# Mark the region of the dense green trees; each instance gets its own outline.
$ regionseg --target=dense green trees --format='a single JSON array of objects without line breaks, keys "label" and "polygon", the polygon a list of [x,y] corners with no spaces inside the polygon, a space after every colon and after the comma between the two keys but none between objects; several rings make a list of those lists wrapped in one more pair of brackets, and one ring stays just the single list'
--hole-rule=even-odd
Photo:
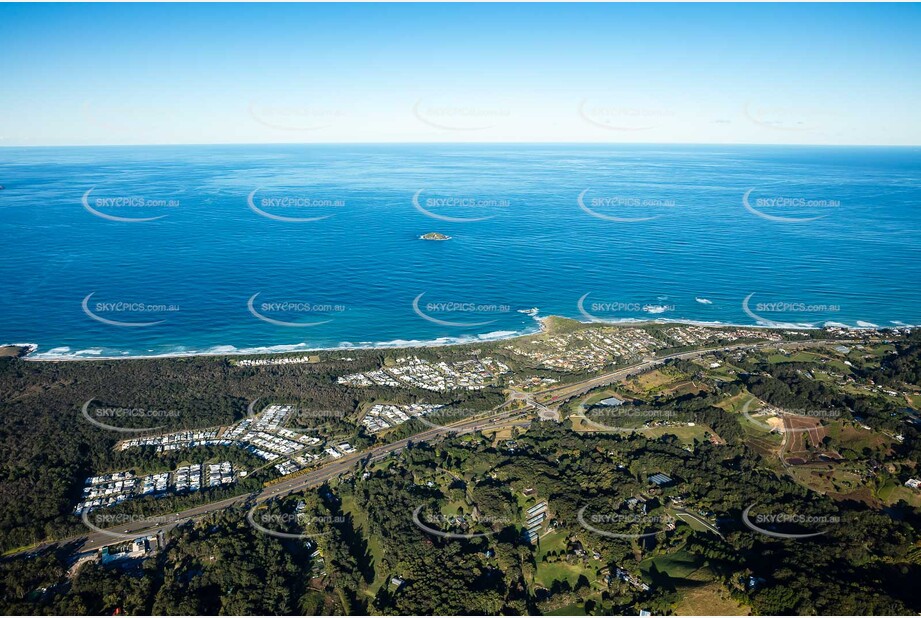
[{"label": "dense green trees", "polygon": [[[810,377],[810,363],[773,363],[754,352],[732,362],[743,371],[733,380],[709,380],[701,393],[655,396],[624,409],[672,411],[677,421],[695,421],[712,427],[727,444],[696,443],[685,448],[672,435],[653,440],[636,433],[575,433],[565,424],[536,422],[515,440],[514,451],[479,434],[414,445],[378,464],[361,467],[341,481],[264,507],[291,533],[303,529],[289,515],[301,500],[314,522],[310,541],[263,535],[247,523],[244,509],[233,509],[173,530],[166,548],[139,564],[85,565],[70,579],[67,547],[0,561],[0,609],[9,614],[288,614],[535,614],[573,605],[597,615],[635,613],[640,607],[668,613],[681,594],[671,577],[651,566],[645,572],[651,591],[605,576],[620,567],[637,574],[647,559],[679,553],[706,566],[727,590],[759,614],[903,614],[921,611],[920,511],[902,503],[884,511],[853,501],[836,501],[797,484],[751,449],[738,417],[716,405],[744,388],[770,403],[788,408],[833,409],[864,417],[871,426],[905,435],[889,454],[873,450],[882,478],[895,477],[921,462],[921,441],[897,405],[877,393],[856,394]],[[384,360],[377,352],[349,352],[355,360],[303,365],[240,368],[216,358],[92,363],[30,363],[0,360],[0,544],[7,548],[83,530],[70,511],[85,476],[109,469],[174,467],[188,452],[159,457],[141,451],[115,452],[111,447],[120,435],[108,435],[80,418],[80,405],[91,396],[104,404],[183,410],[168,422],[175,428],[221,424],[240,417],[255,397],[299,402],[313,410],[342,410],[342,417],[313,418],[362,445],[379,438],[362,434],[354,422],[358,401],[434,401],[479,410],[501,401],[500,392],[432,394],[403,389],[350,389],[335,384],[335,375],[373,367]],[[719,535],[681,520],[669,531],[657,520],[597,521],[598,528],[617,533],[656,533],[641,540],[602,536],[579,524],[578,513],[631,515],[626,499],[644,494],[653,513],[661,516],[669,497],[681,496],[687,509],[718,525]],[[877,364],[855,362],[854,375],[896,388],[918,383],[921,343],[913,336]],[[741,514],[752,505],[761,513],[782,512],[823,519],[822,535],[805,539],[778,539],[747,528]],[[551,524],[563,546],[545,554],[522,538],[525,487],[550,505]],[[600,556],[578,579],[537,583],[535,573],[581,560],[572,547]],[[481,534],[467,539],[446,539],[418,528],[411,516],[420,506],[437,529]],[[198,455],[228,458],[248,468],[259,464],[237,449],[197,451]],[[703,382],[699,364],[675,360],[671,368]],[[676,482],[660,490],[649,485],[648,476],[658,471]],[[174,510],[206,495],[161,500],[159,506]],[[118,507],[129,512],[149,512],[142,499]],[[228,491],[256,491],[258,477]],[[783,531],[812,532],[807,524],[788,524]],[[433,358],[448,352],[424,351]]]},{"label": "dense green trees", "polygon": [[[836,504],[762,468],[744,445],[699,445],[693,454],[665,440],[649,440],[637,435],[580,435],[554,424],[537,424],[519,439],[515,454],[498,450],[485,441],[455,438],[436,444],[419,444],[366,473],[268,507],[271,513],[289,512],[299,500],[320,525],[314,541],[323,559],[324,580],[312,579],[314,545],[267,536],[250,527],[239,509],[174,530],[167,549],[137,568],[85,566],[70,584],[62,578],[64,565],[54,553],[3,563],[3,608],[10,613],[37,611],[109,613],[119,608],[128,613],[254,614],[295,614],[305,611],[391,614],[532,613],[585,598],[593,590],[587,581],[573,587],[562,581],[543,591],[534,587],[535,551],[520,535],[521,525],[476,528],[496,533],[467,539],[445,539],[425,532],[413,523],[412,514],[420,504],[437,510],[451,498],[441,488],[469,482],[469,496],[480,513],[505,513],[521,522],[521,514],[511,492],[533,487],[551,506],[554,525],[589,552],[600,552],[603,565],[636,570],[642,558],[681,550],[702,560],[758,613],[904,613],[921,609],[921,599],[911,583],[921,576],[916,553],[918,512],[902,521],[855,504]],[[682,525],[649,543],[600,536],[578,525],[577,511],[586,505],[602,513],[624,508],[624,499],[649,491],[646,475],[661,470],[677,480],[660,498],[681,492],[690,508],[717,513],[722,537]],[[741,513],[751,503],[811,516],[833,517],[824,535],[806,540],[781,540],[762,535],[743,526]],[[658,584],[648,593],[618,583],[590,603],[599,614],[631,611],[638,604],[665,610],[676,598],[667,576],[653,575]],[[425,480],[447,472],[467,480],[431,485]],[[739,578],[745,573],[757,576],[762,583],[751,589]],[[616,530],[646,531],[655,527],[643,524]],[[367,591],[374,580],[384,582],[373,596]],[[355,512],[342,510],[346,498],[359,511]],[[389,583],[394,576],[404,582],[398,586]]]},{"label": "dense green trees", "polygon": [[[258,398],[263,406],[274,401],[295,404],[302,414],[292,421],[299,426],[318,427],[321,435],[349,441],[358,448],[368,446],[378,438],[366,435],[357,420],[358,401],[425,402],[451,404],[464,409],[484,410],[502,401],[497,389],[436,393],[419,389],[349,388],[335,382],[340,375],[379,367],[385,361],[381,353],[373,350],[351,350],[347,355],[330,353],[319,363],[241,367],[222,357],[202,357],[73,362],[28,362],[16,359],[0,359],[0,552],[42,541],[79,534],[85,529],[71,514],[86,477],[108,471],[135,469],[138,473],[171,469],[184,457],[199,461],[215,455],[250,469],[263,463],[237,449],[206,449],[155,456],[144,450],[114,451],[113,444],[129,435],[101,428],[88,422],[81,414],[82,406],[92,398],[94,406],[162,411],[164,415],[153,418],[125,416],[105,420],[106,424],[131,428],[163,426],[159,431],[210,427],[229,424],[246,416],[249,403]],[[421,350],[418,354],[438,360],[470,357],[467,347]],[[417,422],[406,432],[420,431]]]},{"label": "dense green trees", "polygon": [[[247,615],[297,614],[301,606],[333,609],[325,592],[319,594],[309,588],[311,564],[307,547],[295,544],[286,546],[279,539],[257,532],[245,522],[245,511],[235,510],[172,531],[167,547],[154,557],[139,563],[126,560],[107,566],[97,563],[84,564],[74,578],[63,585],[47,586],[58,582],[65,564],[63,555],[47,552],[37,558],[4,564],[2,586],[5,613],[22,614],[37,613],[111,615],[117,611],[124,614]],[[28,569],[28,573],[11,571],[14,563],[18,569]]]}]

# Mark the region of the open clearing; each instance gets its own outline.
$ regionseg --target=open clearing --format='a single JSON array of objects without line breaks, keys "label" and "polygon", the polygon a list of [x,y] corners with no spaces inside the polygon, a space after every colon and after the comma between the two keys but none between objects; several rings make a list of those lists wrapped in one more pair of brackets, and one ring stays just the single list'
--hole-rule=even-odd
[{"label": "open clearing", "polygon": [[[674,553],[645,560],[641,565],[644,575],[653,578],[667,577],[669,583],[675,587],[680,598],[673,608],[675,615],[697,616],[714,615],[720,616],[741,615],[750,615],[749,608],[732,599],[729,592],[702,560],[682,550]],[[651,574],[654,566],[656,574]]]}]

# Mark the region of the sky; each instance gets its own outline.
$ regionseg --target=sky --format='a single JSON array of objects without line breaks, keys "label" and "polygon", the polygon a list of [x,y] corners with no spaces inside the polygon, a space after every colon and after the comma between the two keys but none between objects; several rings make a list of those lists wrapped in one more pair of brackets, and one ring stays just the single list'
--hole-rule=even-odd
[{"label": "sky", "polygon": [[0,9],[0,146],[163,144],[431,142],[701,143],[919,145],[921,136],[921,4],[438,4],[1,4]]}]

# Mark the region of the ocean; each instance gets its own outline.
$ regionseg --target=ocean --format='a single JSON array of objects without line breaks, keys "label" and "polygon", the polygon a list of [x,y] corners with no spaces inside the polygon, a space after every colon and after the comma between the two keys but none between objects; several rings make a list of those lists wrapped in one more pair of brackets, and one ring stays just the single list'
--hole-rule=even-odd
[{"label": "ocean", "polygon": [[[606,322],[661,320],[806,328],[834,324],[859,327],[921,325],[921,148],[642,145],[441,145],[310,145],[0,148],[0,230],[6,246],[0,265],[0,343],[37,343],[35,358],[91,358],[203,353],[241,353],[490,340],[537,330],[535,317],[552,315]],[[449,240],[421,240],[426,233],[445,234]]]}]

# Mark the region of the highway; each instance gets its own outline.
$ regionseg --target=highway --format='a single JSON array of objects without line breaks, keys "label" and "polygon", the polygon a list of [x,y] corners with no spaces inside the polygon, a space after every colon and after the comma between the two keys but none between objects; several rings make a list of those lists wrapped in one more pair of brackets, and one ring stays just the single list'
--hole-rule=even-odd
[{"label": "highway", "polygon": [[[132,522],[105,529],[94,528],[89,534],[45,543],[16,553],[32,553],[53,545],[84,540],[80,551],[94,550],[113,543],[166,530],[185,522],[237,505],[254,505],[322,484],[349,471],[362,460],[375,461],[401,450],[409,443],[426,441],[448,434],[464,434],[491,428],[528,425],[532,421],[517,419],[537,411],[541,418],[547,419],[551,411],[558,421],[558,408],[566,400],[612,382],[628,378],[673,359],[690,359],[714,352],[781,346],[788,349],[817,346],[835,345],[854,340],[818,340],[816,341],[748,343],[682,352],[651,359],[598,376],[574,383],[553,387],[537,394],[545,403],[538,403],[532,395],[516,392],[493,410],[493,414],[480,418],[467,419],[443,426],[434,426],[410,437],[363,451],[343,456],[311,471],[288,478],[266,488],[257,494],[247,494],[191,508],[171,515],[168,523],[163,523],[165,516],[152,517],[144,521]],[[508,404],[521,399],[525,400],[525,407],[514,410],[503,410]],[[151,519],[155,520],[156,526],[151,527]]]},{"label": "highway", "polygon": [[350,471],[360,460],[375,461],[401,450],[411,442],[419,442],[450,434],[460,435],[487,429],[529,425],[531,420],[519,420],[515,417],[523,416],[531,412],[530,407],[502,412],[488,417],[461,421],[450,425],[435,427],[394,442],[364,451],[344,456],[306,473],[297,475],[265,488],[259,494],[247,494],[195,507],[170,515],[153,516],[145,520],[129,522],[114,527],[93,530],[88,534],[41,545],[19,553],[34,552],[53,545],[84,540],[79,551],[90,551],[115,543],[168,530],[187,521],[235,506],[252,506],[324,483]]},{"label": "highway", "polygon": [[853,340],[818,340],[814,341],[782,342],[771,342],[736,344],[677,353],[654,358],[595,377],[571,384],[567,384],[554,387],[542,391],[538,394],[545,405],[549,404],[557,406],[566,400],[615,381],[631,377],[644,372],[669,360],[686,360],[699,357],[714,352],[730,352],[745,349],[750,349],[770,347],[782,347],[786,349],[793,349],[818,346],[837,345],[843,343],[857,343]]}]

